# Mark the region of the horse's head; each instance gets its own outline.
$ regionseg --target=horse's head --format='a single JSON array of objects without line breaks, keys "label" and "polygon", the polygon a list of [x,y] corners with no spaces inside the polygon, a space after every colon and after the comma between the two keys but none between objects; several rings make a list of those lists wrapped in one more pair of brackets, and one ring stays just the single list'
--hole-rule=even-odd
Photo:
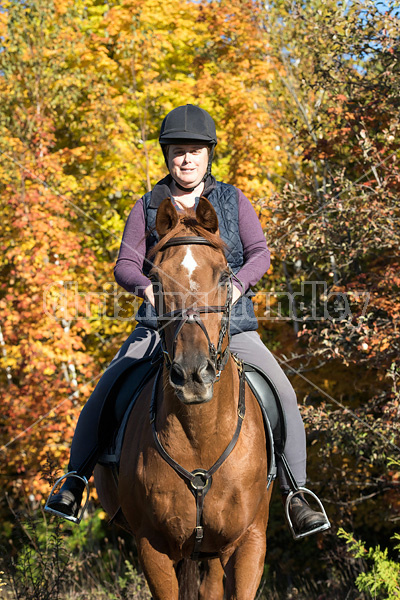
[{"label": "horse's head", "polygon": [[196,211],[187,211],[180,217],[169,198],[162,202],[157,212],[156,227],[160,240],[154,250],[154,266],[150,274],[155,292],[156,308],[159,318],[159,329],[168,366],[170,383],[179,399],[186,404],[202,403],[211,400],[213,393],[213,386],[227,358],[228,320],[231,298],[231,280],[224,252],[224,244],[218,234],[218,219],[214,209],[207,199],[201,197]]}]

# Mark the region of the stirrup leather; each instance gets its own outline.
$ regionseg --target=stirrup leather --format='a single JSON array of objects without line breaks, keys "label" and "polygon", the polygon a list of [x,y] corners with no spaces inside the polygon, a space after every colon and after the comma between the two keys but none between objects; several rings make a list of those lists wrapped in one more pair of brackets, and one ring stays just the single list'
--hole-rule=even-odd
[{"label": "stirrup leather", "polygon": [[[310,490],[304,487],[298,487],[297,489],[290,491],[286,498],[285,509],[285,515],[290,529],[293,537],[296,540],[304,538],[308,535],[324,531],[330,528],[331,526],[330,522],[327,516],[326,512],[322,503],[316,495]],[[311,496],[317,503],[326,522],[323,524],[309,531],[302,533],[297,533],[294,528],[292,521],[290,517],[290,502],[294,496],[298,495],[301,494],[307,494]]]},{"label": "stirrup leather", "polygon": [[[59,517],[61,517],[69,521],[79,524],[82,519],[89,502],[89,495],[90,493],[88,481],[85,476],[80,476],[76,471],[72,471],[67,473],[58,479],[54,485],[48,498],[45,505],[44,510]],[[78,511],[77,516],[67,515],[55,509],[48,506],[49,502],[53,496],[56,490],[64,480],[69,477],[73,477],[79,480],[84,483],[86,492],[86,500],[83,506]]]}]

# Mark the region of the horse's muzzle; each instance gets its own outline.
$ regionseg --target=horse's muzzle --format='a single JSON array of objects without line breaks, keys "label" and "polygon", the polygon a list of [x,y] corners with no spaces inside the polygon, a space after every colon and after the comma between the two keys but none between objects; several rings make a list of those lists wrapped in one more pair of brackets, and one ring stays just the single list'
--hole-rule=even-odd
[{"label": "horse's muzzle", "polygon": [[210,359],[205,357],[195,362],[175,359],[170,368],[170,382],[180,400],[186,404],[195,404],[207,402],[212,399],[213,391],[213,385],[216,379],[216,373],[214,365]]}]

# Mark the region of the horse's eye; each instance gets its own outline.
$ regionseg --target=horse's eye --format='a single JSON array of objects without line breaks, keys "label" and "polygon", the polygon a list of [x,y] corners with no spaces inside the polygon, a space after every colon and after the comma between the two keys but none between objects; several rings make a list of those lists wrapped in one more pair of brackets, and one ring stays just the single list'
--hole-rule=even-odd
[{"label": "horse's eye", "polygon": [[219,281],[219,285],[223,286],[228,284],[229,278],[229,273],[225,271],[220,276]]}]

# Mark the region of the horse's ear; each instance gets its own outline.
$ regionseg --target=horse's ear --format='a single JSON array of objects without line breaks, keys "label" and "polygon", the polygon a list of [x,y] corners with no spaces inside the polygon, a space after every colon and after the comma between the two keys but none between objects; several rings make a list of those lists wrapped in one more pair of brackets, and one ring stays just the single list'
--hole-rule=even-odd
[{"label": "horse's ear", "polygon": [[216,233],[218,229],[218,218],[214,208],[210,202],[204,197],[200,197],[200,199],[196,211],[196,218],[199,224],[205,229],[212,233]]},{"label": "horse's ear", "polygon": [[156,229],[159,236],[161,238],[177,225],[179,218],[176,210],[172,203],[171,198],[165,198],[161,203],[157,211],[156,220]]}]

